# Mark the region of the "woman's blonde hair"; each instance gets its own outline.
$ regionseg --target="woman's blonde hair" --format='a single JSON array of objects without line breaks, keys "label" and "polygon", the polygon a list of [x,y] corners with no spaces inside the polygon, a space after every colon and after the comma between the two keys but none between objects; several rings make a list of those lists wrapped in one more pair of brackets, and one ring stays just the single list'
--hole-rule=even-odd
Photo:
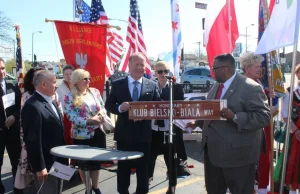
[{"label": "woman's blonde hair", "polygon": [[165,66],[168,70],[169,68],[169,64],[167,62],[163,61],[161,61],[157,62],[154,66],[154,70],[155,69],[160,66]]},{"label": "woman's blonde hair", "polygon": [[85,69],[76,69],[76,70],[72,72],[71,77],[71,91],[73,99],[73,105],[76,106],[81,106],[83,104],[82,93],[79,91],[77,86],[76,85],[77,83],[85,78],[91,77],[89,72],[84,70]]},{"label": "woman's blonde hair", "polygon": [[244,71],[246,67],[250,67],[255,64],[260,63],[264,61],[264,58],[260,55],[258,55],[252,52],[248,52],[244,54],[243,54],[240,59],[240,61],[241,67]]}]

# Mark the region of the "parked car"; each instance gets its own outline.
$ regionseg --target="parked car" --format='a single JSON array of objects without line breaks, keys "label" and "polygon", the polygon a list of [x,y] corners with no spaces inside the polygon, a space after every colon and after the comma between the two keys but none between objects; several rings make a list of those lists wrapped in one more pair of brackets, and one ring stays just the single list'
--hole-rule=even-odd
[{"label": "parked car", "polygon": [[63,74],[56,74],[56,78],[59,79],[63,79]]},{"label": "parked car", "polygon": [[190,68],[185,70],[182,74],[181,79],[181,83],[185,85],[183,85],[184,92],[191,92],[193,89],[198,88],[203,88],[207,87],[207,84],[212,85],[215,81],[211,76],[209,69],[210,68],[204,67],[197,67],[195,68]]},{"label": "parked car", "polygon": [[6,73],[6,78],[4,79],[9,80],[11,80],[14,84],[18,83],[18,79],[10,74],[8,73]]}]

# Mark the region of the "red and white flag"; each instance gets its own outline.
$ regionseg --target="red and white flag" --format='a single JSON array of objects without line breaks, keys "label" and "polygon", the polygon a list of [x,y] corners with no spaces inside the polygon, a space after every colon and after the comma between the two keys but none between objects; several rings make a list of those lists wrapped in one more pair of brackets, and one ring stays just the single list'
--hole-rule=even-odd
[{"label": "red and white flag", "polygon": [[[231,53],[235,47],[235,43],[239,35],[238,27],[237,22],[235,11],[234,0],[210,0],[208,4],[207,10],[207,14],[205,20],[204,43],[206,47],[208,57],[209,65],[212,69],[214,58],[218,55],[226,53]],[[231,18],[231,34],[229,27],[229,15]],[[231,37],[231,46],[230,43],[230,35]],[[213,76],[213,72],[212,73]]]},{"label": "red and white flag", "polygon": [[[113,64],[113,63],[117,63],[121,58],[123,50],[123,38],[119,35],[111,30],[111,28],[107,28],[107,52],[106,63],[106,67],[105,74],[106,72],[106,77],[108,77],[113,74],[114,69]],[[108,19],[101,0],[92,0],[91,11],[90,18],[90,22],[106,25],[108,25],[109,24]]]},{"label": "red and white flag", "polygon": [[151,76],[152,76],[152,74],[150,64],[147,55],[146,46],[144,42],[144,38],[142,28],[141,18],[137,0],[130,0],[130,14],[128,24],[126,41],[130,44],[123,58],[119,67],[119,70],[124,72],[128,72],[129,57],[134,53],[136,52],[140,52],[144,54],[146,58],[147,61],[145,73]]}]

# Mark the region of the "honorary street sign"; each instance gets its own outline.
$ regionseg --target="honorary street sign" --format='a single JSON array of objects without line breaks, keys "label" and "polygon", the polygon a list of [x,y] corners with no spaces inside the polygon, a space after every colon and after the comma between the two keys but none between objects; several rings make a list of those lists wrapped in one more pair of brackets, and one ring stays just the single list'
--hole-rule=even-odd
[{"label": "honorary street sign", "polygon": [[[227,100],[202,100],[200,101],[174,101],[173,106],[173,113],[174,119],[187,119],[208,120],[221,120],[220,114],[220,110],[225,107],[227,107]],[[170,105],[168,101],[158,101],[156,102],[129,102],[130,106],[129,115],[129,119],[143,119],[148,120],[153,119],[160,120],[165,119],[169,119]]]}]

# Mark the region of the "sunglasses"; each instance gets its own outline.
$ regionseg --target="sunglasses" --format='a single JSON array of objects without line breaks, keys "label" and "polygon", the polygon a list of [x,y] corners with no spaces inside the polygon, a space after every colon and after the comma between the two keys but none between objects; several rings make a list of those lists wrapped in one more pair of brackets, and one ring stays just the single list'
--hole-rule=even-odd
[{"label": "sunglasses", "polygon": [[161,70],[155,71],[159,74],[165,73],[165,74],[170,72],[168,71],[170,70],[164,69],[166,70]]},{"label": "sunglasses", "polygon": [[91,78],[85,78],[82,80],[89,81],[90,81]]}]

